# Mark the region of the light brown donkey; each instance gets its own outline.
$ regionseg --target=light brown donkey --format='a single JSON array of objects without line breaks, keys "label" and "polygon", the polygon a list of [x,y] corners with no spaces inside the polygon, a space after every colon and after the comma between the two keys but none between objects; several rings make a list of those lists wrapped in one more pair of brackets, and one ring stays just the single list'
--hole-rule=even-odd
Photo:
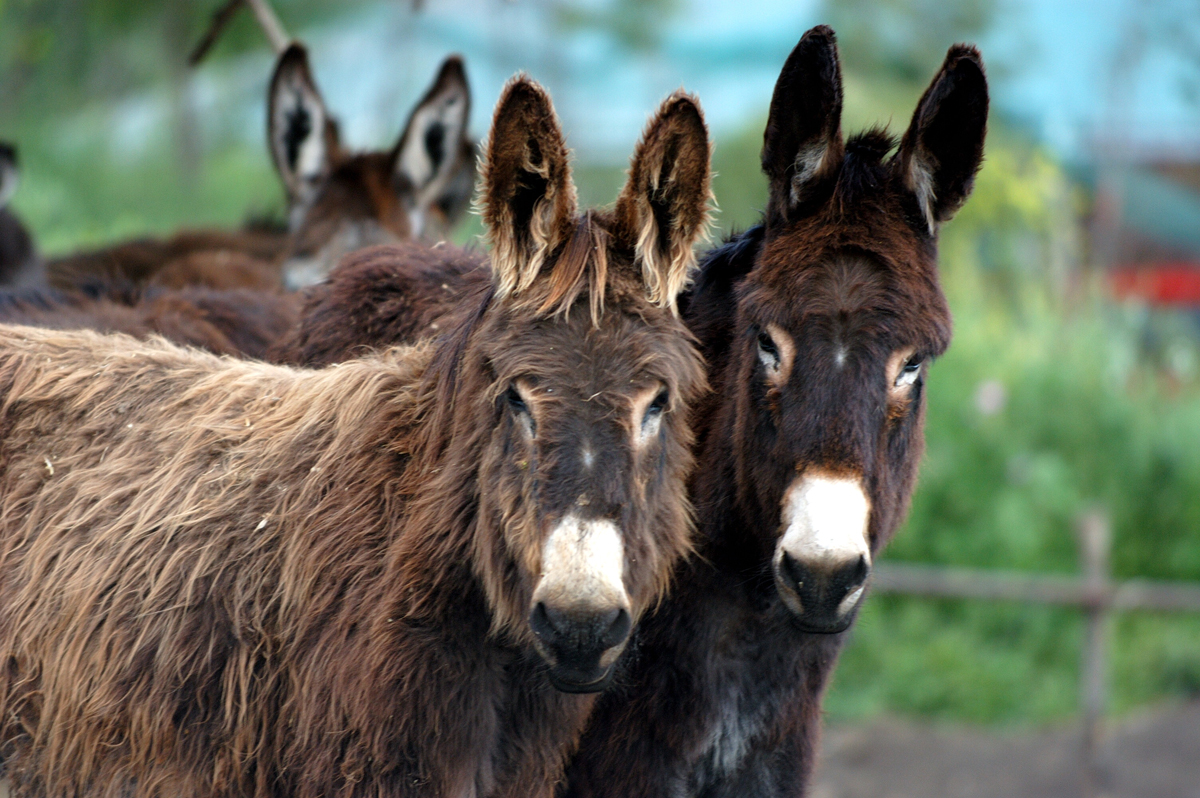
[{"label": "light brown donkey", "polygon": [[675,566],[691,547],[686,478],[692,462],[688,407],[705,386],[701,360],[674,308],[707,221],[709,144],[699,107],[685,94],[669,98],[648,126],[615,211],[578,214],[565,144],[548,97],[536,83],[519,77],[502,94],[485,158],[481,204],[493,251],[491,282],[473,297],[475,311],[439,340],[311,371],[234,360],[120,336],[0,326],[0,750],[16,796],[337,796],[550,797],[590,710],[593,692],[605,686],[639,616],[661,597]]}]

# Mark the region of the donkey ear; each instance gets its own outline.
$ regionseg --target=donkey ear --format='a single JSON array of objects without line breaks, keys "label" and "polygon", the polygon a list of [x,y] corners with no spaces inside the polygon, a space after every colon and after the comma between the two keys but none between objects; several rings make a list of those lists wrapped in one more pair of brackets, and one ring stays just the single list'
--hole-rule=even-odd
[{"label": "donkey ear", "polygon": [[473,164],[464,162],[464,143],[470,108],[470,92],[462,57],[452,56],[445,60],[434,82],[413,112],[393,152],[393,163],[401,189],[411,193],[415,232],[419,235],[424,212],[435,203],[439,202],[459,172],[471,168]]},{"label": "donkey ear", "polygon": [[967,199],[982,161],[989,102],[987,82],[981,57],[976,48],[966,45],[954,45],[949,51],[942,67],[920,100],[911,123],[902,140],[898,155],[900,174],[905,186],[914,193],[930,233],[934,232],[936,224],[949,220]]},{"label": "donkey ear", "polygon": [[329,124],[324,104],[313,80],[306,51],[301,45],[293,43],[280,56],[270,85],[268,101],[268,137],[271,154],[293,204],[304,204],[310,201],[321,183],[329,173],[333,150],[336,146],[336,127]]},{"label": "donkey ear", "polygon": [[480,204],[484,223],[493,252],[493,266],[497,295],[502,296],[527,288],[535,281],[547,257],[570,236],[576,209],[576,194],[570,171],[569,156],[557,117],[549,96],[539,84],[523,74],[512,79],[505,87],[495,110],[491,133],[485,151]]},{"label": "donkey ear", "polygon": [[632,160],[628,180],[617,201],[616,209],[617,227],[632,245],[641,267],[648,296],[656,304],[674,309],[678,295],[686,286],[695,263],[693,246],[708,233],[711,194],[710,143],[701,108],[695,98],[677,91],[663,103],[646,127]]},{"label": "donkey ear", "polygon": [[773,214],[787,218],[788,212],[806,199],[811,188],[824,178],[835,173],[843,158],[843,143],[840,124],[843,100],[842,78],[834,31],[826,26],[817,26],[805,33],[784,64],[773,93],[762,153],[762,167],[769,179],[770,188],[769,207]]},{"label": "donkey ear", "polygon": [[4,208],[15,192],[19,181],[19,173],[16,148],[6,143],[0,142],[0,208]]}]

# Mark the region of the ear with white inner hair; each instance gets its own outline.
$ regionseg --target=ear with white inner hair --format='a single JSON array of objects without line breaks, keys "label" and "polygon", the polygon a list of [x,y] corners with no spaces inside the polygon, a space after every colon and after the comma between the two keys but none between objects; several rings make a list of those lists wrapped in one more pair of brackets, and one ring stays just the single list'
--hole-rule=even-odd
[{"label": "ear with white inner hair", "polygon": [[834,31],[826,26],[817,26],[805,33],[784,64],[773,92],[761,157],[762,168],[769,180],[768,217],[786,220],[824,179],[836,174],[843,160],[844,147],[840,124],[843,100],[842,76]]},{"label": "ear with white inner hair", "polygon": [[710,220],[711,186],[711,149],[702,111],[697,100],[686,93],[676,92],[663,103],[647,125],[632,159],[628,179],[616,203],[617,229],[633,246],[649,299],[660,306],[675,309],[678,296],[688,284],[695,262],[693,247],[707,235]]},{"label": "ear with white inner hair", "polygon": [[474,165],[466,135],[470,109],[470,92],[462,57],[452,56],[445,60],[434,82],[414,110],[392,154],[400,190],[411,193],[408,198],[414,234],[420,235],[424,215],[433,204],[443,201],[443,195],[458,189],[460,171],[473,172]]},{"label": "ear with white inner hair", "polygon": [[16,148],[6,143],[0,142],[0,209],[4,208],[15,192],[19,181],[19,173]]},{"label": "ear with white inner hair", "polygon": [[482,164],[480,207],[492,253],[493,278],[498,298],[522,291],[534,283],[549,255],[570,237],[576,212],[576,194],[570,171],[569,155],[550,97],[540,85],[523,74],[511,79],[504,89],[496,108]]},{"label": "ear with white inner hair", "polygon": [[271,81],[268,98],[268,141],[273,160],[284,183],[293,208],[311,203],[330,170],[333,150],[336,146],[336,126],[331,125],[324,104],[313,80],[306,51],[301,45],[293,43],[280,56]]},{"label": "ear with white inner hair", "polygon": [[905,187],[914,194],[929,233],[934,234],[937,225],[950,219],[966,200],[972,190],[975,176],[982,163],[989,102],[988,87],[981,56],[975,47],[960,44],[950,48],[943,65],[920,100],[894,162]]}]

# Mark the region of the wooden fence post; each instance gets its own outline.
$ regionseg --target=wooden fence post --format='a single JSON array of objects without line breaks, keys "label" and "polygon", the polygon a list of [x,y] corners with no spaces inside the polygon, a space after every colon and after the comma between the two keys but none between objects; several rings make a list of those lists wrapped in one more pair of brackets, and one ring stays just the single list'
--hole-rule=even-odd
[{"label": "wooden fence post", "polygon": [[1108,619],[1112,596],[1109,568],[1111,541],[1111,530],[1108,517],[1102,510],[1092,510],[1080,516],[1078,526],[1080,550],[1086,594],[1085,613],[1086,620],[1082,659],[1083,748],[1082,787],[1083,798],[1101,798],[1107,794],[1108,786],[1101,750],[1104,718],[1107,707],[1107,677]]}]

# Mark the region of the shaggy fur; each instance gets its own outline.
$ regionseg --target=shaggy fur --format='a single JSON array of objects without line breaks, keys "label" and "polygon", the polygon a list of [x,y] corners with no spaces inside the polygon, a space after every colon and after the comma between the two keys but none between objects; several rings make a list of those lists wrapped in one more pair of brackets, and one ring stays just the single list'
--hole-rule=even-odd
[{"label": "shaggy fur", "polygon": [[[2,752],[17,796],[186,796],[550,796],[593,700],[554,691],[555,655],[528,620],[548,527],[568,514],[618,523],[624,546],[623,582],[634,620],[662,596],[675,564],[691,546],[685,481],[691,462],[687,409],[704,387],[702,365],[680,320],[651,300],[628,242],[614,241],[608,255],[602,315],[592,318],[595,257],[566,269],[584,287],[540,312],[562,282],[557,252],[526,291],[498,299],[503,263],[469,314],[435,343],[391,350],[315,372],[226,360],[155,341],[0,326],[0,617]],[[498,119],[513,96],[534,94],[548,111],[550,102],[537,85],[518,80],[499,101]],[[551,152],[539,136],[562,139],[556,123],[524,143]],[[494,136],[496,161],[519,149]],[[585,214],[574,226],[591,240],[593,223]],[[659,396],[643,414],[634,398]],[[577,457],[582,439],[595,459]]]},{"label": "shaggy fur", "polygon": [[412,243],[368,248],[349,255],[332,273],[328,281],[303,292],[304,302],[297,324],[269,350],[270,361],[312,366],[330,365],[375,349],[435,337],[454,327],[458,316],[473,312],[490,283],[486,256],[447,245],[432,247]]},{"label": "shaggy fur", "polygon": [[95,282],[172,287],[196,285],[219,289],[244,288],[275,290],[285,284],[293,288],[320,280],[343,254],[364,246],[413,238],[435,241],[444,238],[466,210],[474,178],[475,146],[465,134],[471,97],[461,57],[447,58],[433,84],[412,113],[404,131],[391,150],[353,154],[342,149],[334,120],[326,113],[303,47],[295,43],[279,57],[268,94],[268,140],[274,161],[289,198],[288,228],[187,231],[165,239],[142,239],[51,260],[48,267],[52,286],[71,291]]},{"label": "shaggy fur", "polygon": [[0,293],[0,323],[29,325],[53,329],[89,329],[101,332],[119,332],[143,339],[153,335],[161,336],[175,343],[198,347],[216,353],[263,359],[278,341],[296,325],[300,302],[295,295],[242,289],[223,291],[194,287],[175,290],[145,289],[132,297],[122,294],[69,294],[52,290]]}]

